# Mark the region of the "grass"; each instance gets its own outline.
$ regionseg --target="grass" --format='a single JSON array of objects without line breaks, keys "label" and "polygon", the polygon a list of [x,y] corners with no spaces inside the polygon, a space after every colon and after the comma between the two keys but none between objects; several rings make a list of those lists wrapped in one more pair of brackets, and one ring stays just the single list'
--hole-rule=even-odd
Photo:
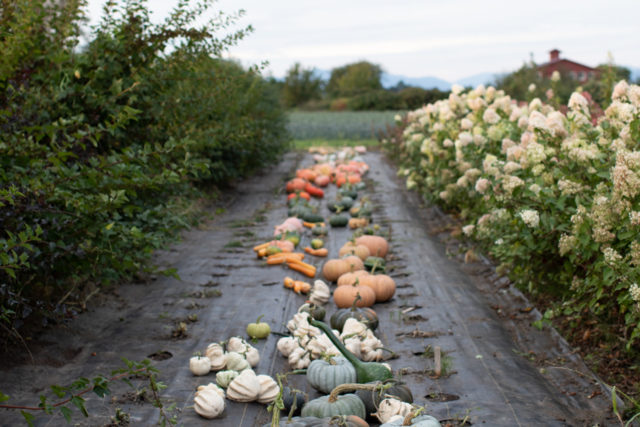
[{"label": "grass", "polygon": [[378,132],[386,130],[387,126],[394,125],[394,118],[398,111],[318,111],[314,112],[298,111],[291,111],[288,115],[289,120],[288,127],[289,132],[294,140],[335,140],[374,141]]}]

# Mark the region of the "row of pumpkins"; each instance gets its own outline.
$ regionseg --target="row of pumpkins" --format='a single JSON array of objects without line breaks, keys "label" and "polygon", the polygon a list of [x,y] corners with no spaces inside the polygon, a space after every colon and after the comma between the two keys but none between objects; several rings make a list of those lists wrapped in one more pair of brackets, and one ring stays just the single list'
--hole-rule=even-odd
[{"label": "row of pumpkins", "polygon": [[[291,388],[267,375],[256,375],[252,369],[260,359],[256,349],[240,337],[232,337],[225,343],[213,343],[206,349],[204,357],[194,357],[190,361],[203,364],[201,371],[191,370],[195,375],[216,371],[216,382],[199,387],[194,400],[194,407],[197,413],[206,418],[217,418],[224,410],[224,399],[271,404],[273,422],[264,426],[325,426],[334,425],[363,427],[369,425],[365,420],[368,415],[376,417],[383,426],[409,425],[427,427],[441,426],[436,419],[423,413],[424,409],[413,404],[411,390],[395,379],[389,365],[381,362],[385,349],[374,333],[379,320],[371,305],[392,299],[396,289],[393,278],[385,274],[385,258],[389,251],[389,242],[382,236],[361,233],[342,246],[337,258],[325,260],[321,272],[324,280],[316,279],[312,284],[286,277],[283,282],[285,287],[307,295],[307,300],[286,325],[291,335],[278,340],[277,348],[294,370],[306,369],[306,380],[312,387],[325,395],[307,402]],[[340,153],[314,156],[317,165],[296,171],[296,177],[286,184],[289,206],[298,205],[302,218],[291,217],[276,227],[274,240],[253,249],[271,265],[283,264],[310,278],[316,278],[316,267],[303,261],[306,254],[295,252],[305,227],[310,228],[315,238],[310,249],[304,248],[308,256],[327,257],[328,250],[313,253],[322,247],[329,230],[308,200],[325,197],[322,188],[332,183],[349,191],[349,199],[355,199],[354,188],[363,188],[362,177],[369,169],[364,161],[348,158],[347,154]],[[269,334],[269,327],[265,322],[248,325],[249,336],[262,339]],[[325,305],[332,299],[338,309],[331,317],[329,325],[322,321],[326,314]],[[339,201],[328,208],[333,211],[341,211]],[[280,409],[285,409],[289,416],[280,420]],[[331,162],[331,156],[345,159],[340,163]],[[332,292],[326,282],[335,282],[337,286]],[[332,227],[347,225],[331,221],[335,215],[329,221]],[[300,416],[292,417],[297,408],[301,408]]]}]

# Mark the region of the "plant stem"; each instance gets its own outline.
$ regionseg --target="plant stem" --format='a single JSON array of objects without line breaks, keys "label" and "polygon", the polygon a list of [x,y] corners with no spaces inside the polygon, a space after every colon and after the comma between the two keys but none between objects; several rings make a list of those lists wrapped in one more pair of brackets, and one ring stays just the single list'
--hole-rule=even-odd
[{"label": "plant stem", "polygon": [[333,403],[337,400],[338,396],[341,392],[348,391],[362,390],[373,391],[384,386],[381,383],[369,384],[345,383],[337,386],[331,392],[328,399],[328,402]]}]

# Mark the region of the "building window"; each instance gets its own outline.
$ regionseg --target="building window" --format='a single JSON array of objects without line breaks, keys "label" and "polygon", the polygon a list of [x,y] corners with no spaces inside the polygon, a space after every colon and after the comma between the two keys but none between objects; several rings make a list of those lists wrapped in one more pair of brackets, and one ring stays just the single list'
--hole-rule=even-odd
[{"label": "building window", "polygon": [[572,79],[576,80],[577,78],[576,72],[574,71],[572,71],[569,73],[571,78]]},{"label": "building window", "polygon": [[585,73],[584,71],[580,71],[579,73],[578,71],[578,80],[581,81],[585,80]]}]

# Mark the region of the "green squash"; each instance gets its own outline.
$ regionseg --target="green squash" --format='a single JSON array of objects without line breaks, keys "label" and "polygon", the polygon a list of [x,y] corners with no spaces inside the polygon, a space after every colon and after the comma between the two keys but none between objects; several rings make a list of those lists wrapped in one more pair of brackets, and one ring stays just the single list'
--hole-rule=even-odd
[{"label": "green squash", "polygon": [[[414,418],[410,422],[409,426],[420,427],[441,427],[440,422],[435,418],[429,415],[420,415]],[[382,424],[380,427],[387,427],[402,426],[404,425],[402,420],[396,420],[398,421],[393,421]]]},{"label": "green squash", "polygon": [[306,394],[299,390],[290,388],[289,386],[284,386],[282,392],[282,399],[286,413],[289,414],[293,407],[295,402],[295,406],[294,415],[299,414],[304,406],[308,400]]},{"label": "green squash", "polygon": [[372,273],[384,273],[386,269],[386,261],[382,257],[368,256],[364,261],[364,269]]},{"label": "green squash", "polygon": [[354,306],[350,308],[345,308],[337,310],[330,318],[330,324],[332,328],[342,332],[345,323],[348,318],[354,318],[364,323],[374,332],[378,326],[379,322],[377,314],[373,309],[366,307],[359,308]]},{"label": "green squash", "polygon": [[329,218],[329,224],[333,227],[343,227],[347,226],[349,219],[346,215],[334,215]]},{"label": "green squash", "polygon": [[312,223],[324,222],[324,219],[322,216],[312,212],[308,212],[301,217],[304,221]]},{"label": "green squash", "polygon": [[315,225],[311,230],[313,235],[316,236],[322,236],[328,234],[328,230],[327,227],[318,225]]},{"label": "green squash", "polygon": [[[329,418],[307,417],[292,417],[291,419],[283,418],[279,421],[279,427],[370,427],[362,418],[351,415],[349,416],[334,416]],[[272,427],[271,422],[262,427]]]},{"label": "green squash", "polygon": [[316,417],[321,418],[326,417],[330,417],[338,415],[355,415],[363,419],[366,417],[366,411],[363,401],[356,395],[351,393],[338,396],[330,401],[331,396],[322,396],[307,403],[303,408],[301,413],[302,417]]},{"label": "green squash", "polygon": [[341,196],[346,197],[348,197],[354,200],[357,198],[358,192],[354,189],[350,188],[346,188],[343,186],[338,192]]},{"label": "green squash", "polygon": [[306,312],[310,314],[315,320],[319,320],[323,321],[326,315],[326,310],[321,306],[315,304],[309,303],[304,303],[298,310],[298,312]]},{"label": "green squash", "polygon": [[327,361],[320,359],[313,360],[307,369],[306,378],[310,385],[315,389],[323,393],[328,394],[339,385],[349,383],[354,383],[356,380],[356,371],[349,361],[343,357],[335,357]]}]

